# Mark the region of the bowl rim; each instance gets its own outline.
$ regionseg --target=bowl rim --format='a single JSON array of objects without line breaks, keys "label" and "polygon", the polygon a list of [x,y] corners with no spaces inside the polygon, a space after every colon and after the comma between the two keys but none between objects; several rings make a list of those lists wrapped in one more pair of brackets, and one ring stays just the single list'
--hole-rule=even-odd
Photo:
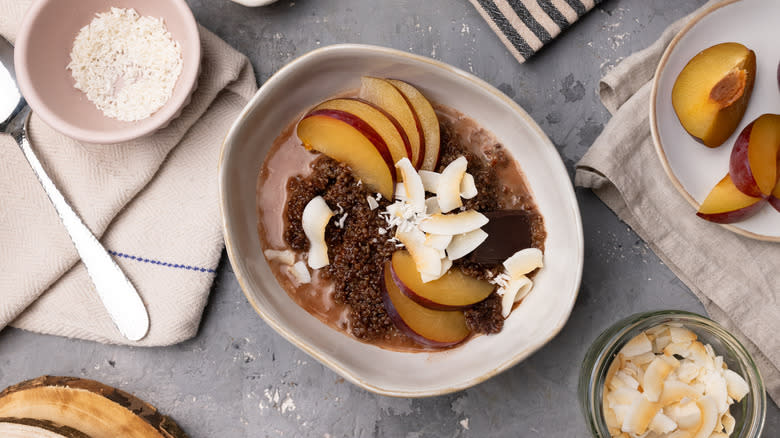
[{"label": "bowl rim", "polygon": [[242,291],[253,308],[267,324],[288,341],[355,385],[374,393],[386,396],[412,398],[444,395],[465,389],[485,381],[517,364],[541,348],[558,335],[570,317],[580,289],[584,262],[584,236],[580,211],[572,183],[569,177],[565,195],[572,208],[571,213],[577,228],[576,241],[572,245],[578,260],[575,275],[574,292],[567,303],[561,303],[565,310],[560,320],[555,324],[547,337],[532,344],[491,370],[478,376],[444,388],[418,391],[400,390],[379,386],[360,379],[343,367],[303,341],[293,332],[269,316],[254,300],[249,292],[248,282],[244,277],[240,266],[233,261],[239,257],[238,251],[233,243],[228,226],[226,206],[226,180],[227,172],[224,166],[228,145],[249,114],[271,88],[299,64],[303,64],[314,58],[344,51],[356,51],[372,52],[384,55],[406,58],[416,62],[428,64],[470,81],[484,91],[498,98],[506,104],[534,130],[556,159],[554,165],[559,166],[561,171],[568,175],[560,154],[549,138],[527,112],[511,99],[490,84],[474,75],[440,61],[423,56],[381,46],[363,44],[343,43],[321,47],[308,52],[289,62],[269,77],[245,106],[229,129],[222,143],[218,162],[219,172],[219,182],[220,210],[224,237],[229,260]]},{"label": "bowl rim", "polygon": [[137,122],[128,122],[126,127],[109,131],[99,131],[75,125],[64,120],[46,104],[46,99],[39,94],[31,79],[27,68],[29,57],[29,37],[35,31],[33,23],[43,9],[51,0],[35,0],[25,14],[16,37],[14,53],[14,64],[17,81],[21,94],[32,110],[47,124],[62,134],[79,141],[94,144],[112,144],[125,142],[146,136],[156,131],[178,116],[184,106],[190,99],[196,85],[200,70],[202,52],[199,27],[192,11],[184,0],[167,0],[175,6],[185,25],[186,38],[191,39],[196,42],[182,47],[182,59],[196,59],[196,68],[183,70],[176,83],[174,90],[179,87],[186,87],[187,91],[176,98],[172,95],[164,106],[144,120],[154,120],[139,128]]},{"label": "bowl rim", "polygon": [[[649,103],[649,122],[655,151],[670,182],[680,194],[694,209],[698,210],[700,205],[684,187],[673,171],[667,157],[661,140],[657,112],[658,108],[656,102],[660,87],[660,77],[665,70],[673,52],[682,38],[704,18],[724,7],[743,0],[724,0],[721,2],[713,5],[702,11],[694,17],[679,31],[666,48],[659,62],[654,74]],[[768,236],[743,229],[731,224],[716,224],[736,234],[760,241],[773,242],[780,242],[780,237]]]}]

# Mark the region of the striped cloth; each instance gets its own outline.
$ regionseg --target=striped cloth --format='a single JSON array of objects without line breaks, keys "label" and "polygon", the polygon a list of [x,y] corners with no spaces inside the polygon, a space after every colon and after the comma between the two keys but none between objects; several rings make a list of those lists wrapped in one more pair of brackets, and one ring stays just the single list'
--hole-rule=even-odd
[{"label": "striped cloth", "polygon": [[522,63],[603,0],[469,0],[479,12],[517,60]]}]

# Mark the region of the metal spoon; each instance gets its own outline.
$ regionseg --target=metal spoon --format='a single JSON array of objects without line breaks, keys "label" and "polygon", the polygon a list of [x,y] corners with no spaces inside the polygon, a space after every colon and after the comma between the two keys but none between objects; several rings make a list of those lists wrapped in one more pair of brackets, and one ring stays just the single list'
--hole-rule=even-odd
[{"label": "metal spoon", "polygon": [[4,38],[0,36],[0,132],[10,134],[16,141],[22,150],[26,159],[35,173],[63,223],[104,305],[120,332],[128,339],[134,341],[140,340],[147,334],[149,326],[149,317],[144,304],[133,285],[101,244],[73,210],[48,176],[32,149],[28,140],[27,125],[31,111],[21,94],[17,85],[14,67],[13,46]]}]

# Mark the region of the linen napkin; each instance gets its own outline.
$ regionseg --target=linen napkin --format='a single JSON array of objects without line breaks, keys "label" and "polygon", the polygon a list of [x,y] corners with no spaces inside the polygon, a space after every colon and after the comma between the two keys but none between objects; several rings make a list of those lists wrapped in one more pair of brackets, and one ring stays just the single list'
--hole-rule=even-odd
[{"label": "linen napkin", "polygon": [[546,44],[575,22],[602,0],[469,0],[475,7],[511,53],[520,63],[524,62]]},{"label": "linen napkin", "polygon": [[[592,188],[598,197],[637,233],[703,303],[710,316],[738,337],[750,351],[759,366],[768,392],[776,403],[780,402],[780,309],[780,244],[759,241],[740,236],[712,223],[699,219],[691,207],[669,182],[654,149],[649,122],[649,101],[654,71],[667,45],[688,20],[689,16],[670,26],[652,46],[634,54],[618,65],[601,80],[599,92],[602,102],[614,116],[576,167],[575,185]],[[697,12],[709,7],[714,2],[710,2]]]},{"label": "linen napkin", "polygon": [[[131,345],[148,346],[170,345],[195,336],[223,248],[218,200],[217,167],[220,144],[230,125],[257,87],[250,61],[201,26],[202,61],[198,87],[180,116],[167,126],[147,138],[116,145],[92,145],[79,143],[52,130],[33,114],[29,127],[32,147],[69,203],[114,257],[139,292],[150,314],[150,331],[144,339]],[[5,134],[0,137],[0,330],[8,324],[31,331],[110,343],[128,344],[109,318],[61,222],[17,145]],[[0,33],[13,42],[17,27],[32,0],[0,0]]]}]

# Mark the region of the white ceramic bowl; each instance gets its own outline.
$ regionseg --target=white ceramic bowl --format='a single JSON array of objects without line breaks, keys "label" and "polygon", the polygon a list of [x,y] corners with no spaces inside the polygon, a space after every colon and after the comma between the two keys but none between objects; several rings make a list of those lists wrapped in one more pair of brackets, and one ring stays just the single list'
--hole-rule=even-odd
[{"label": "white ceramic bowl", "polygon": [[[527,113],[495,88],[472,75],[437,61],[395,50],[363,45],[336,45],[315,50],[288,64],[268,80],[251,100],[227,134],[221,153],[219,179],[224,231],[228,253],[238,280],[252,306],[282,336],[353,383],[374,392],[391,396],[418,397],[443,394],[472,386],[516,364],[550,341],[566,323],[578,293],[583,263],[583,240],[580,214],[569,177],[555,147]],[[294,303],[277,283],[262,253],[256,226],[255,188],[258,173],[267,152],[281,130],[308,108],[335,94],[359,87],[361,75],[368,75],[404,79],[417,86],[432,100],[459,110],[493,133],[519,159],[544,219],[547,232],[545,266],[537,276],[534,290],[509,317],[502,332],[496,335],[478,337],[454,349],[430,353],[404,353],[385,350],[363,343],[328,327]]]},{"label": "white ceramic bowl", "polygon": [[[181,113],[183,107],[187,105],[197,84],[201,59],[201,45],[197,23],[185,0],[37,0],[30,7],[25,16],[16,39],[15,56],[15,68],[21,91],[31,108],[50,126],[63,134],[80,141],[98,144],[108,144],[124,142],[146,136],[166,126]],[[111,7],[133,9],[141,15],[162,18],[166,27],[182,50],[182,70],[169,100],[157,111],[145,119],[133,122],[121,121],[107,117],[79,90],[74,87],[74,79],[67,68],[74,40],[82,27],[89,25],[97,13],[108,12]]]}]

